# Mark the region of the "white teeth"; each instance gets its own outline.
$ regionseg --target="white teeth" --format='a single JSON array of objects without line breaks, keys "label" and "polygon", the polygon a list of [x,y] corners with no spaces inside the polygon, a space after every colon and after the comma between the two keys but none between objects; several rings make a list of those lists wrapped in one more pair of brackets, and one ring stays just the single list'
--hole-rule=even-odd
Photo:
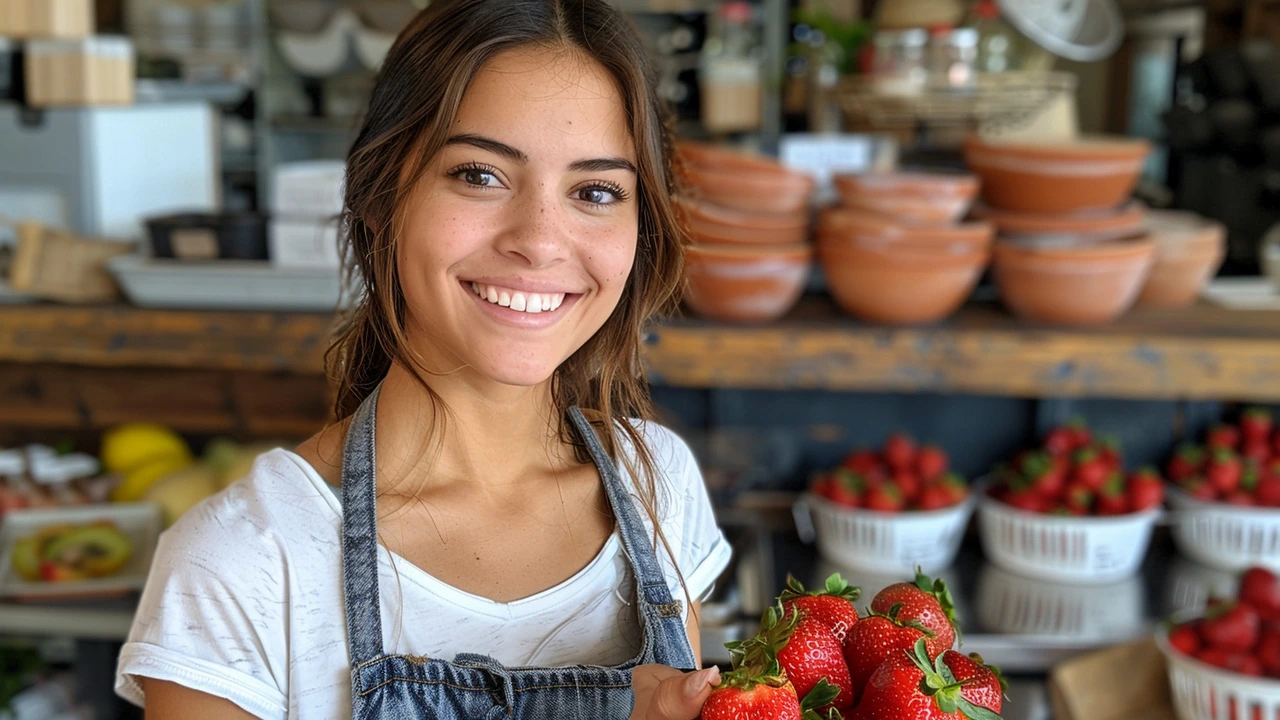
[{"label": "white teeth", "polygon": [[489,302],[518,311],[533,314],[538,314],[544,312],[553,312],[561,306],[565,298],[565,293],[526,293],[507,289],[491,285],[483,285],[476,282],[470,283],[473,292],[479,297]]}]

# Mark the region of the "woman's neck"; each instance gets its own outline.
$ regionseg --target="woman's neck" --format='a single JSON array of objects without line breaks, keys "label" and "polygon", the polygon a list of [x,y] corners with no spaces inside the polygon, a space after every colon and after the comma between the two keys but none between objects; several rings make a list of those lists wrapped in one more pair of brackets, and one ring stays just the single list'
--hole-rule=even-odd
[{"label": "woman's neck", "polygon": [[450,374],[424,376],[424,380],[441,402],[434,404],[429,392],[408,368],[394,363],[384,381],[378,404],[377,446],[381,493],[415,495],[437,483],[464,482],[498,493],[534,473],[556,472],[574,463],[573,455],[557,436],[558,423],[548,382],[530,388],[496,384],[464,369]]}]

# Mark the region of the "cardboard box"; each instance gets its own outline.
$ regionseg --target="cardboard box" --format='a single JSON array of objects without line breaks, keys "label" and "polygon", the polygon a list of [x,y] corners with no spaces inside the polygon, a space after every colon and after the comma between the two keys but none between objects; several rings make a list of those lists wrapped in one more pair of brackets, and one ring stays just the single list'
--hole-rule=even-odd
[{"label": "cardboard box", "polygon": [[126,37],[99,36],[75,40],[28,40],[25,67],[27,103],[34,107],[58,107],[128,105],[134,102],[135,74],[135,60],[132,42]]},{"label": "cardboard box", "polygon": [[0,35],[15,38],[50,38],[75,39],[88,37],[94,33],[96,20],[93,0],[0,0]]},{"label": "cardboard box", "polygon": [[1154,641],[1143,640],[1072,659],[1055,667],[1050,675],[1049,690],[1055,720],[1168,720],[1176,716],[1172,706],[1166,663]]}]

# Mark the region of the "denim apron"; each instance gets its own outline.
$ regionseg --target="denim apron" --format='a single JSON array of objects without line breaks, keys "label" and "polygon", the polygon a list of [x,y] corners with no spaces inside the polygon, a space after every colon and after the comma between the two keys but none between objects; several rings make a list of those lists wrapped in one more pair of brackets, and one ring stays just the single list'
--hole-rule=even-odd
[{"label": "denim apron", "polygon": [[355,413],[346,439],[342,472],[343,523],[342,540],[344,592],[352,688],[352,717],[358,720],[377,718],[427,718],[443,720],[471,720],[489,718],[628,718],[634,705],[630,671],[638,664],[658,663],[689,671],[696,665],[681,616],[682,604],[673,599],[641,518],[611,459],[606,455],[593,429],[576,407],[569,412],[573,426],[585,441],[603,482],[618,528],[623,549],[636,579],[638,614],[645,636],[639,656],[620,666],[506,667],[484,654],[460,653],[452,661],[409,655],[384,654],[377,569],[375,422],[378,390],[374,391]]}]

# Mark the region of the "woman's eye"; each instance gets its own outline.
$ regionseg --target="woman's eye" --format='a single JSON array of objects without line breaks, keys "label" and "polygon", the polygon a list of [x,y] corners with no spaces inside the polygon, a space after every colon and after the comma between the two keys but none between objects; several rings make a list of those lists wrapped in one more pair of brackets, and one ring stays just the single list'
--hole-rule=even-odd
[{"label": "woman's eye", "polygon": [[592,204],[599,205],[613,204],[619,200],[619,193],[613,189],[602,186],[589,186],[581,189],[577,191],[577,198],[582,201]]},{"label": "woman's eye", "polygon": [[489,187],[498,184],[496,178],[493,173],[478,169],[471,168],[460,171],[461,177],[467,184],[478,187]]}]

